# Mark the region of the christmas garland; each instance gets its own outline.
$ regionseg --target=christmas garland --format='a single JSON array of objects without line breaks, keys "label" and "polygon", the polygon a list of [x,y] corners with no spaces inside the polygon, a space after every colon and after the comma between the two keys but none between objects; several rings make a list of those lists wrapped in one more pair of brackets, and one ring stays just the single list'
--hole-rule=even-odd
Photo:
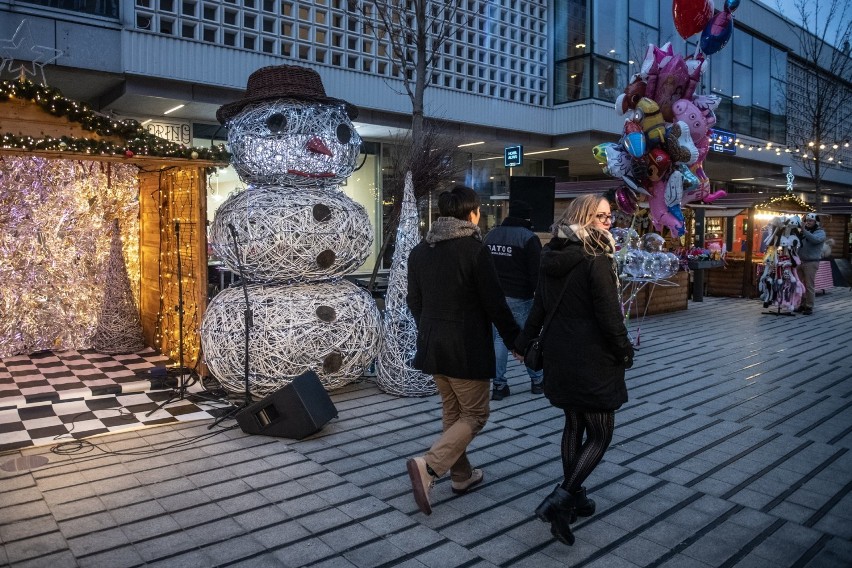
[{"label": "christmas garland", "polygon": [[65,151],[95,155],[121,155],[130,158],[136,155],[174,158],[201,159],[228,163],[230,157],[223,144],[211,148],[197,147],[189,148],[163,139],[150,133],[137,121],[132,119],[116,120],[91,110],[86,104],[65,98],[58,89],[35,84],[28,80],[0,81],[0,102],[6,102],[13,98],[30,100],[52,115],[65,118],[100,136],[117,136],[125,140],[124,144],[118,144],[110,141],[66,136],[58,137],[45,136],[41,138],[4,133],[0,139],[0,147],[6,149],[60,151]]}]

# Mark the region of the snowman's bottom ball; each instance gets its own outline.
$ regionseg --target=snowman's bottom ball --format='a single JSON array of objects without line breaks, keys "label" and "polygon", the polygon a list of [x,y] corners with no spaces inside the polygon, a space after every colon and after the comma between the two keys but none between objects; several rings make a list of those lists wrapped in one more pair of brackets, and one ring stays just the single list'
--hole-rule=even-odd
[{"label": "snowman's bottom ball", "polygon": [[[316,372],[325,388],[331,390],[345,385],[357,379],[376,356],[379,342],[380,314],[372,297],[364,290],[345,280],[332,282],[292,285],[270,285],[254,284],[247,287],[253,323],[249,336],[249,390],[255,396],[264,396],[289,383],[296,377],[309,370]],[[206,310],[201,327],[201,342],[206,364],[211,372],[230,393],[243,393],[245,389],[244,356],[245,347],[244,322],[245,300],[241,287],[230,287],[216,295]]]}]

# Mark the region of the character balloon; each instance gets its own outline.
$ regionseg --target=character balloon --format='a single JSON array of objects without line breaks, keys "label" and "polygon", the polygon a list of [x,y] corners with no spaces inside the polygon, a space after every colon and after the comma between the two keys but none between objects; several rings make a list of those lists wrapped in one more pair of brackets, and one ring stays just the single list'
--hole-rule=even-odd
[{"label": "character balloon", "polygon": [[714,10],[712,0],[674,0],[672,6],[672,14],[675,26],[679,34],[682,38],[687,39],[693,35],[703,30],[706,24],[710,21],[713,16]]}]

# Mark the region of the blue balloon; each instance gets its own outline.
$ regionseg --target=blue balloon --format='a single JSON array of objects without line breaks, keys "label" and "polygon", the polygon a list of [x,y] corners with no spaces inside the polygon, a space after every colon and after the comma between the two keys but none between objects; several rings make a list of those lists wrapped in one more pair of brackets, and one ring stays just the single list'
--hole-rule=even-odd
[{"label": "blue balloon", "polygon": [[622,142],[626,150],[635,158],[641,158],[647,151],[647,140],[643,132],[632,132],[625,135]]},{"label": "blue balloon", "polygon": [[701,51],[707,55],[711,55],[721,50],[728,43],[733,31],[733,18],[730,11],[725,10],[716,14],[706,25],[701,35],[700,44]]}]

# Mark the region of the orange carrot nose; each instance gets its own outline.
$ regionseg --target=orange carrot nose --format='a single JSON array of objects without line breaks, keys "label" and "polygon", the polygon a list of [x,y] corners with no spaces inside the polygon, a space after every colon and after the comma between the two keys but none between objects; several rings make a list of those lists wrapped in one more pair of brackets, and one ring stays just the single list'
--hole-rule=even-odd
[{"label": "orange carrot nose", "polygon": [[323,141],[319,138],[315,136],[310,139],[307,143],[306,148],[311,152],[322,154],[328,156],[332,156],[332,153]]}]

